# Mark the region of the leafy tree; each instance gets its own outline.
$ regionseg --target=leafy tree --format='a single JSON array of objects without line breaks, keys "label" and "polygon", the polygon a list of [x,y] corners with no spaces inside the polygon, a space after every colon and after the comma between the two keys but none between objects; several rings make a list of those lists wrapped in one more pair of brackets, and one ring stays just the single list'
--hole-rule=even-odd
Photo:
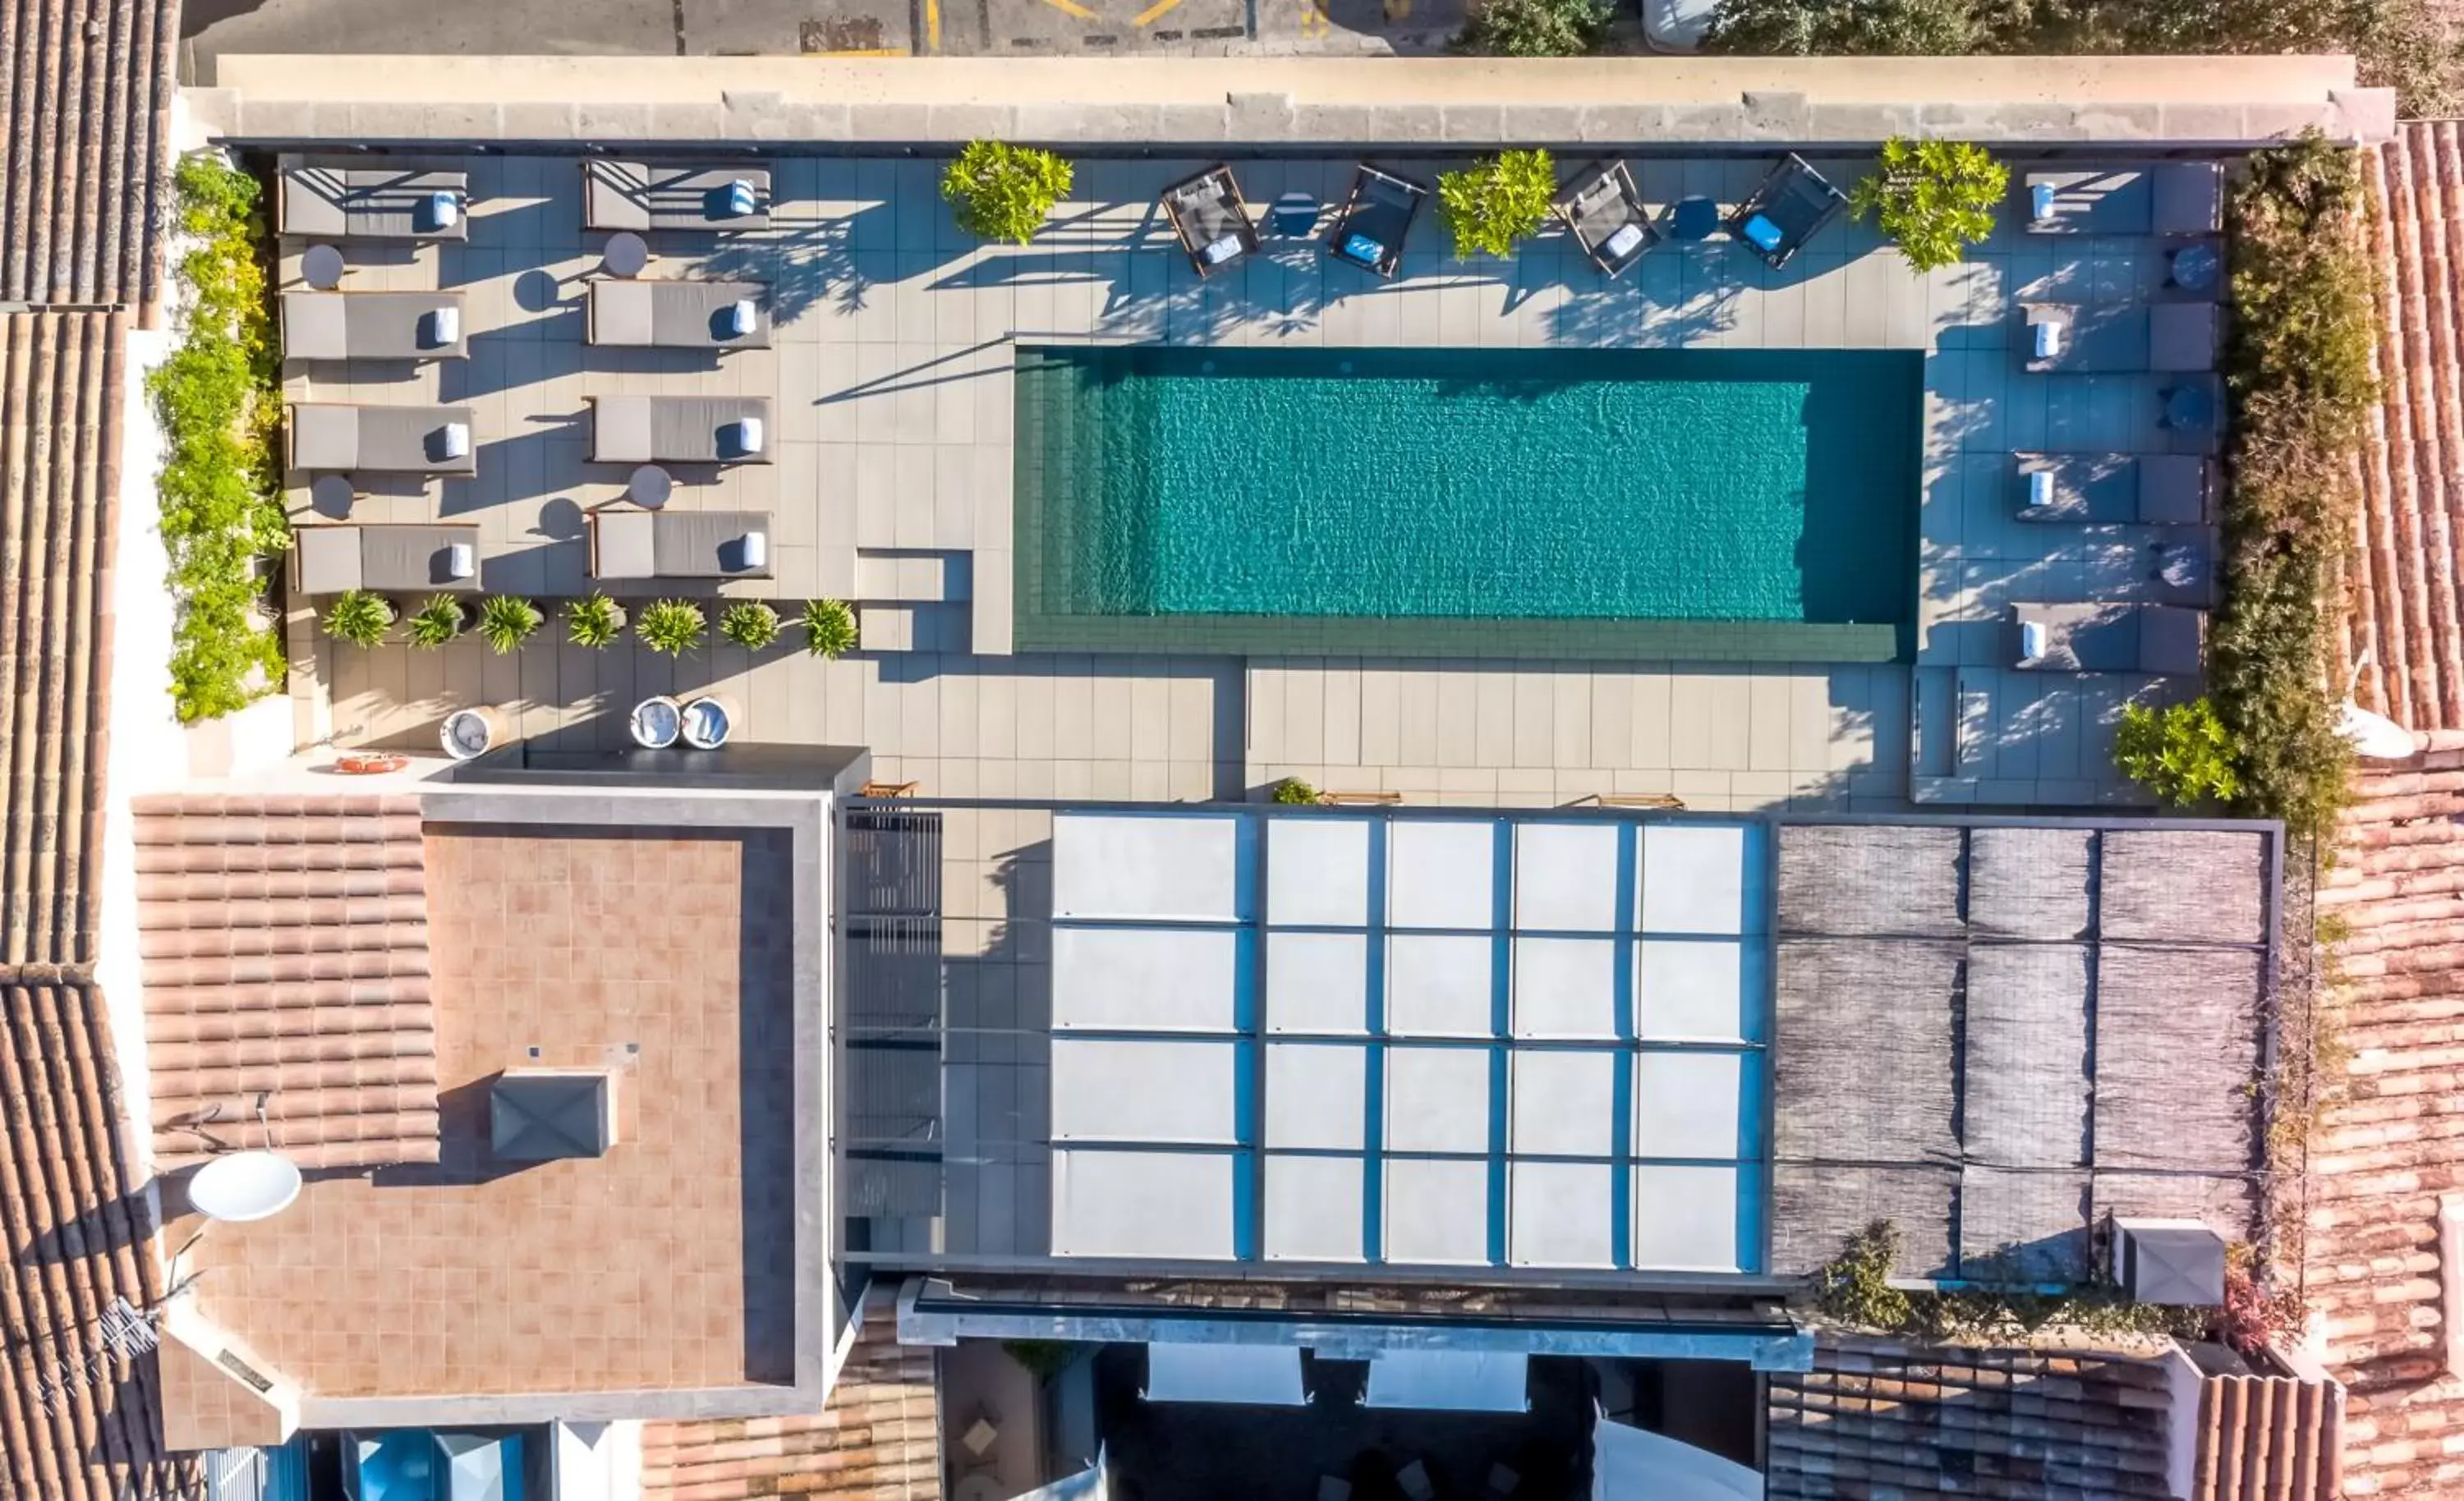
[{"label": "leafy tree", "polygon": [[516,651],[543,622],[543,613],[529,598],[501,595],[489,598],[481,607],[477,628],[482,638],[495,654],[504,655]]},{"label": "leafy tree", "polygon": [[336,640],[365,648],[374,646],[384,640],[395,620],[396,613],[393,604],[383,597],[364,590],[351,590],[340,596],[329,605],[322,621],[324,631]]},{"label": "leafy tree", "polygon": [[1717,9],[1703,43],[1707,50],[1756,55],[1960,55],[1984,49],[1989,34],[1970,0],[1726,0]]},{"label": "leafy tree", "polygon": [[769,604],[756,600],[743,600],[731,605],[720,616],[719,630],[722,637],[733,643],[749,650],[760,650],[774,642],[781,633],[781,621],[776,610]]},{"label": "leafy tree", "polygon": [[800,623],[806,634],[808,653],[826,659],[835,659],[855,647],[858,642],[857,622],[851,607],[842,600],[814,599],[806,602]]},{"label": "leafy tree", "polygon": [[1595,0],[1482,0],[1451,44],[1456,53],[1499,57],[1565,57],[1585,55],[1598,51],[1606,39],[1613,12]]},{"label": "leafy tree", "polygon": [[1503,258],[1512,255],[1517,242],[1534,233],[1550,216],[1555,192],[1555,170],[1551,154],[1546,149],[1508,150],[1483,159],[1471,168],[1441,174],[1439,181],[1440,215],[1452,233],[1459,260],[1484,253]]},{"label": "leafy tree", "polygon": [[1875,217],[1913,269],[1921,272],[1958,263],[1969,246],[1984,239],[1993,229],[1993,213],[2008,190],[2009,169],[1973,142],[1895,137],[1884,142],[1878,169],[1858,184],[1849,195],[1850,209],[1859,219]]},{"label": "leafy tree", "polygon": [[565,615],[569,640],[572,643],[592,649],[604,649],[612,644],[624,629],[627,618],[625,609],[602,591],[567,604]]},{"label": "leafy tree", "polygon": [[2126,707],[2116,736],[2117,768],[2166,803],[2184,807],[2233,800],[2239,793],[2238,751],[2211,700],[2204,698],[2162,709],[2136,704]]},{"label": "leafy tree", "polygon": [[941,190],[960,227],[983,239],[1029,244],[1055,204],[1069,192],[1074,178],[1069,163],[1042,148],[980,140],[969,143],[945,172]]},{"label": "leafy tree", "polygon": [[644,607],[635,622],[635,631],[642,643],[653,652],[678,658],[703,644],[706,626],[705,613],[699,604],[682,599],[660,599]]},{"label": "leafy tree", "polygon": [[1269,798],[1274,804],[1288,805],[1309,805],[1318,802],[1319,794],[1309,782],[1297,777],[1284,777],[1272,785]]}]

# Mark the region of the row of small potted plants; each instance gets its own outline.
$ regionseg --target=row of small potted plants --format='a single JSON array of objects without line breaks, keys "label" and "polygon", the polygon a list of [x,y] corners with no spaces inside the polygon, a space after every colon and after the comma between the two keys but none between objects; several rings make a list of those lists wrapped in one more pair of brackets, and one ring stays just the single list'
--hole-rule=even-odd
[{"label": "row of small potted plants", "polygon": [[[365,648],[382,643],[401,619],[412,646],[439,649],[472,628],[499,656],[517,651],[546,622],[546,611],[528,598],[507,595],[489,596],[473,613],[464,598],[448,593],[432,596],[404,620],[392,599],[371,591],[355,589],[334,598],[319,622],[331,638]],[[811,599],[791,623],[771,604],[757,600],[731,601],[718,617],[719,635],[731,643],[756,652],[773,646],[789,628],[802,629],[809,654],[832,660],[856,646],[859,635],[853,607],[842,600]],[[649,650],[675,658],[701,647],[705,642],[709,618],[701,601],[669,598],[644,604],[629,619],[636,637]],[[593,649],[605,649],[620,638],[629,620],[627,608],[602,592],[568,601],[561,610],[569,642]]]}]

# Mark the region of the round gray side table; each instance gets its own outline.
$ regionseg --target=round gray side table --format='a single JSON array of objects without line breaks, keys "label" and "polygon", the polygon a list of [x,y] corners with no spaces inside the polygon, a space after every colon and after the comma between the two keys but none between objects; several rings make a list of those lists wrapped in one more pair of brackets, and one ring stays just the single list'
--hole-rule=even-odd
[{"label": "round gray side table", "polygon": [[346,268],[342,252],[334,245],[319,243],[308,246],[301,255],[301,276],[309,287],[316,290],[328,291],[336,289],[344,275]]},{"label": "round gray side table", "polygon": [[646,268],[649,259],[649,250],[646,241],[640,234],[622,230],[610,237],[603,252],[603,267],[609,274],[628,278],[638,276]]},{"label": "round gray side table", "polygon": [[672,476],[662,466],[647,465],[635,468],[628,481],[627,496],[635,504],[648,510],[657,510],[667,502],[672,490]]},{"label": "round gray side table", "polygon": [[314,479],[310,488],[312,507],[318,513],[333,516],[346,516],[350,511],[355,496],[354,483],[346,474],[326,474]]}]

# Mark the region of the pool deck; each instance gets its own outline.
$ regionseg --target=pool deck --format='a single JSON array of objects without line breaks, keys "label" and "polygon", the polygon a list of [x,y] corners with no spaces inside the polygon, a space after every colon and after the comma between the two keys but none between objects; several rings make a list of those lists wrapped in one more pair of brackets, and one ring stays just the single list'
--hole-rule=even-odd
[{"label": "pool deck", "polygon": [[[638,694],[709,687],[736,694],[751,739],[870,744],[881,774],[941,795],[1237,797],[1287,773],[1342,790],[1396,790],[1416,800],[1545,803],[1598,793],[1676,793],[1696,808],[1903,807],[1911,800],[2067,804],[2114,799],[2110,727],[2129,695],[2174,686],[2130,676],[2065,677],[2008,670],[2004,624],[2012,601],[2129,598],[2146,539],[2124,528],[2058,528],[2010,520],[2011,449],[2166,449],[2154,376],[2025,375],[2011,342],[2018,299],[2137,300],[2162,282],[2154,241],[1996,234],[1963,266],[1915,275],[1867,228],[1839,221],[1776,275],[1734,247],[1661,248],[1620,282],[1604,282],[1553,227],[1510,262],[1455,262],[1433,212],[1416,225],[1398,279],[1383,284],[1293,241],[1201,284],[1155,207],[1154,194],[1203,162],[1091,161],[1033,247],[979,246],[957,230],[937,194],[937,163],[892,158],[773,159],[774,228],[693,250],[659,242],[650,276],[745,275],[773,285],[776,347],[708,358],[587,346],[581,306],[605,235],[583,232],[575,159],[476,157],[470,242],[354,260],[353,289],[453,287],[468,298],[469,359],[417,367],[291,364],[292,399],[472,404],[480,473],[361,498],[353,521],[473,520],[487,588],[564,598],[587,588],[583,513],[620,497],[625,469],[587,464],[586,396],[660,391],[770,395],[778,404],[777,462],[683,477],[674,508],[775,510],[774,580],[725,585],[725,595],[850,597],[863,602],[865,651],[836,663],[717,644],[676,664],[626,644],[594,654],[542,637],[506,659],[467,639],[439,651],[336,648],[293,612],[295,729],[300,742],[428,741],[451,707],[497,704],[534,739],[612,744]],[[1081,340],[1351,347],[1916,348],[1929,353],[1916,664],[1728,665],[1010,656],[1011,347]],[[1645,198],[1743,197],[1768,164],[1761,159],[1635,162]],[[1339,199],[1349,162],[1264,160],[1237,164],[1253,207],[1290,188]],[[289,240],[282,285],[296,287],[300,241]],[[1454,162],[1390,163],[1426,180]],[[1859,164],[1816,161],[1844,184]]]}]

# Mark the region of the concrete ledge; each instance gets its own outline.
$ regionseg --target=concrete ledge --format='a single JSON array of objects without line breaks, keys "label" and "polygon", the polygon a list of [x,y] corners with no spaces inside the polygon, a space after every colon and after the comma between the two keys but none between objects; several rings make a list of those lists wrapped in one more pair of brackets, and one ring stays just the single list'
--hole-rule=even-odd
[{"label": "concrete ledge", "polygon": [[230,139],[273,142],[448,141],[680,144],[718,141],[948,147],[983,135],[1117,150],[1311,143],[1331,147],[1618,143],[1638,148],[1861,147],[1905,130],[2008,144],[2253,146],[2315,125],[2341,141],[2376,141],[2393,131],[2390,91],[2357,87],[2353,59],[2343,56],[1833,58],[1656,57],[1535,61],[1449,58],[891,58],[554,56],[455,57],[231,54],[216,60],[213,112]]}]

